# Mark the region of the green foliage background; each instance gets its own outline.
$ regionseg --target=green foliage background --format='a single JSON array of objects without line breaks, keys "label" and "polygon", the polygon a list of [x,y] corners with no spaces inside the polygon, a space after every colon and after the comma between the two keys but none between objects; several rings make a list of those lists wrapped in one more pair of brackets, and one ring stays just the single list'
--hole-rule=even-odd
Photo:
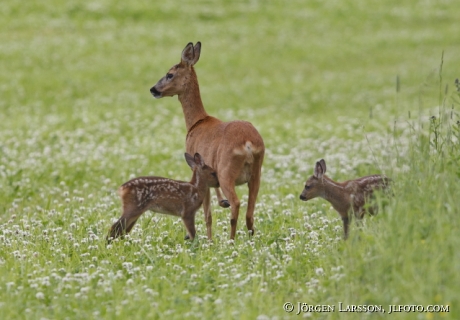
[{"label": "green foliage background", "polygon": [[[5,0],[0,6],[0,310],[4,319],[156,318],[291,319],[297,315],[283,311],[283,302],[316,304],[381,305],[388,311],[389,304],[450,305],[449,313],[302,313],[298,315],[324,319],[383,317],[430,319],[456,319],[460,317],[459,193],[459,87],[454,81],[459,77],[460,37],[458,21],[459,1],[163,1],[27,1]],[[148,90],[178,60],[186,43],[202,41],[202,55],[196,67],[207,112],[224,120],[243,119],[253,122],[264,138],[267,150],[256,216],[257,234],[249,240],[240,219],[236,244],[228,244],[229,212],[214,205],[214,243],[201,238],[194,244],[183,240],[184,230],[179,220],[147,212],[128,240],[106,247],[104,240],[110,224],[121,212],[115,189],[134,175],[158,175],[187,180],[191,173],[183,160],[185,128],[181,107],[176,98],[153,100]],[[350,240],[342,242],[340,219],[325,201],[317,199],[304,203],[297,198],[317,159],[325,158],[330,176],[340,181],[381,171],[394,179],[394,197],[377,199],[382,214],[365,220],[362,226],[353,226]],[[206,235],[202,219],[197,218],[198,234]],[[237,189],[245,202],[246,187]]]}]

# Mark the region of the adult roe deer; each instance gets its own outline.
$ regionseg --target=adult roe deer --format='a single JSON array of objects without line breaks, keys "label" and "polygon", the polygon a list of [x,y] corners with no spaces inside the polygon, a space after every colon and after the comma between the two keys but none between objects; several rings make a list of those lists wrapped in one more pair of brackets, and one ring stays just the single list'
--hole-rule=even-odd
[{"label": "adult roe deer", "polygon": [[107,238],[109,242],[114,239],[125,234],[129,233],[140,216],[147,210],[181,217],[186,228],[189,238],[194,239],[196,233],[195,228],[195,215],[210,187],[219,187],[216,170],[206,165],[200,154],[196,153],[194,157],[186,153],[185,155],[186,161],[193,171],[193,174],[190,182],[186,182],[159,177],[148,176],[135,178],[125,183],[118,189],[118,193],[122,200],[123,206],[123,213],[120,219],[114,223]]},{"label": "adult roe deer", "polygon": [[[195,46],[191,42],[183,49],[180,62],[169,69],[166,75],[157,82],[150,90],[151,94],[156,98],[178,95],[184,114],[187,132],[186,139],[186,152],[191,153],[200,153],[206,162],[217,171],[220,187],[227,200],[223,198],[218,188],[216,192],[219,204],[223,207],[231,206],[231,230],[230,239],[234,239],[236,230],[240,206],[240,202],[235,191],[235,186],[248,183],[249,194],[246,215],[246,224],[250,234],[254,234],[254,210],[260,184],[261,170],[265,149],[263,139],[251,123],[244,121],[238,121],[224,122],[207,114],[205,110],[201,99],[197,77],[194,68],[200,57],[201,43],[197,42]],[[203,202],[208,239],[212,240],[212,221],[210,205],[210,191],[208,191]]]},{"label": "adult roe deer", "polygon": [[307,201],[317,197],[321,197],[331,203],[333,207],[340,215],[343,221],[344,236],[345,240],[348,236],[349,223],[353,213],[357,219],[362,219],[367,210],[372,216],[374,213],[374,207],[365,208],[366,201],[372,196],[374,190],[382,190],[387,189],[390,179],[382,175],[372,175],[363,177],[356,179],[343,182],[336,182],[325,175],[326,171],[326,162],[322,159],[315,165],[314,174],[308,178],[303,191],[300,196],[300,200]]}]

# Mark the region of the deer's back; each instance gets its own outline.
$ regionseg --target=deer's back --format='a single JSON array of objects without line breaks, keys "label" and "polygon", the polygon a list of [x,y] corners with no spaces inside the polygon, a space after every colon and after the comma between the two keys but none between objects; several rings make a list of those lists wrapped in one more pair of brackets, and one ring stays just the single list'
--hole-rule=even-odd
[{"label": "deer's back", "polygon": [[248,162],[252,162],[251,157],[258,156],[263,156],[265,147],[263,140],[256,128],[250,122],[238,120],[229,122],[223,122],[210,116],[205,119],[188,133],[186,141],[186,148],[187,152],[192,154],[197,152],[202,155],[206,163],[217,170],[220,166],[219,159],[230,159],[235,156],[248,156]]},{"label": "deer's back", "polygon": [[370,193],[374,191],[375,190],[382,190],[386,188],[388,186],[389,180],[386,176],[382,175],[369,175],[371,176],[367,176],[359,178],[355,180],[358,185],[360,190],[365,193]]},{"label": "deer's back", "polygon": [[368,199],[372,197],[373,192],[376,190],[383,190],[388,187],[389,180],[386,176],[380,175],[371,175],[348,181],[344,183],[352,198],[353,205],[356,212],[362,211],[365,204]]},{"label": "deer's back", "polygon": [[139,209],[150,210],[161,213],[176,215],[180,215],[184,206],[189,205],[197,198],[194,188],[191,184],[186,182],[159,177],[151,176],[134,178],[118,188],[118,193],[122,200],[124,207],[130,207]]}]

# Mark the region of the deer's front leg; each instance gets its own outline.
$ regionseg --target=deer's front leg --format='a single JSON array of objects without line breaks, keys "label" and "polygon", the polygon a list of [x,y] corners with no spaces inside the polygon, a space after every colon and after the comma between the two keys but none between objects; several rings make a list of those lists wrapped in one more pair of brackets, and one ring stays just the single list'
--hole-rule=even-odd
[{"label": "deer's front leg", "polygon": [[348,216],[348,215],[346,216],[342,216],[343,225],[344,233],[344,239],[345,241],[348,237],[349,231],[349,224],[350,220]]},{"label": "deer's front leg", "polygon": [[185,212],[182,216],[182,218],[183,222],[188,234],[187,235],[185,238],[185,240],[189,239],[194,240],[196,234],[195,223],[195,216],[196,212],[194,211],[190,211],[192,212]]},{"label": "deer's front leg", "polygon": [[230,202],[228,200],[223,198],[220,188],[215,188],[216,194],[218,201],[219,206],[226,208],[230,207]]}]

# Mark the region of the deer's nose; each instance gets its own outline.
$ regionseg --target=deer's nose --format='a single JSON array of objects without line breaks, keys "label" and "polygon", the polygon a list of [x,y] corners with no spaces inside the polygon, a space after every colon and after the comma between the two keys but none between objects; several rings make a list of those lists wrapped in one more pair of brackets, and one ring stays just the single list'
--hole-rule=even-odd
[{"label": "deer's nose", "polygon": [[154,85],[150,90],[151,94],[156,98],[162,97],[161,96],[161,92],[158,91],[155,87]]},{"label": "deer's nose", "polygon": [[300,198],[301,200],[305,201],[306,199],[306,197],[302,194],[301,193]]}]

